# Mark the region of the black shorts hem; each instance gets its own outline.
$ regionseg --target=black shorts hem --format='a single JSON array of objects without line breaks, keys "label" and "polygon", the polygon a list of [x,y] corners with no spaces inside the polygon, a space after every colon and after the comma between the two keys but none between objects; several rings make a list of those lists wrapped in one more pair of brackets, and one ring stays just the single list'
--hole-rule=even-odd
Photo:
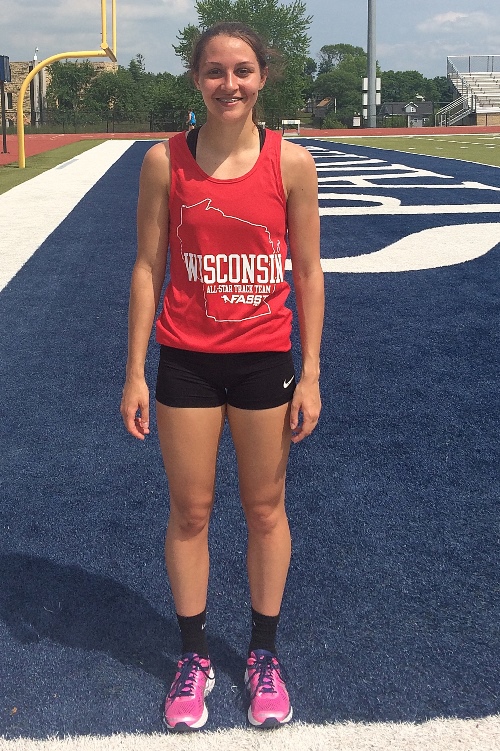
[{"label": "black shorts hem", "polygon": [[247,410],[262,410],[271,409],[290,403],[294,394],[288,394],[285,398],[278,400],[273,400],[271,403],[269,400],[264,403],[263,401],[254,403],[248,402],[245,404],[239,404],[234,402],[234,400],[228,400],[227,403],[228,405],[238,409]]},{"label": "black shorts hem", "polygon": [[159,397],[156,393],[155,397],[157,402],[165,406],[179,408],[211,408],[223,406],[227,403],[226,399],[221,401],[209,400],[204,400],[184,398],[175,399],[171,397]]},{"label": "black shorts hem", "polygon": [[155,395],[156,401],[164,406],[176,408],[214,408],[226,405],[239,409],[246,410],[261,410],[272,409],[290,403],[293,395],[289,395],[286,399],[279,400],[275,400],[271,403],[267,402],[259,402],[240,404],[225,399],[221,401],[184,398],[175,399],[171,397],[166,397],[158,398],[158,395]]}]

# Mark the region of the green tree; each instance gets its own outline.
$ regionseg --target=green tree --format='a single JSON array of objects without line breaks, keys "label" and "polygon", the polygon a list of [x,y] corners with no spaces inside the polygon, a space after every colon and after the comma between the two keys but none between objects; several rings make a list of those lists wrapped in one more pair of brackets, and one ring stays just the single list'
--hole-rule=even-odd
[{"label": "green tree", "polygon": [[304,67],[303,73],[304,81],[302,93],[305,101],[309,100],[313,94],[314,83],[314,79],[317,69],[317,64],[315,60],[311,57],[307,57]]},{"label": "green tree", "polygon": [[[366,76],[367,64],[367,56],[362,48],[349,45],[329,45],[322,48],[323,54],[323,64],[320,63],[319,70],[328,68],[328,72],[319,73],[314,83],[313,90],[317,99],[330,98],[335,104],[336,113],[340,117],[350,117],[355,111],[359,111],[362,103],[362,79]],[[326,65],[327,56],[329,61]]]},{"label": "green tree", "polygon": [[324,45],[320,50],[318,56],[319,62],[318,71],[318,75],[331,72],[347,59],[352,58],[363,57],[366,61],[366,54],[363,48],[346,44],[336,44],[334,45]]},{"label": "green tree", "polygon": [[142,54],[138,53],[130,62],[128,68],[129,71],[134,80],[138,82],[144,77],[145,73],[145,60]]},{"label": "green tree", "polygon": [[432,79],[426,79],[425,97],[428,101],[432,101],[436,103],[445,103],[453,101],[453,93],[452,86],[448,78],[444,76],[439,76]]},{"label": "green tree", "polygon": [[85,94],[96,74],[94,66],[87,60],[82,62],[66,62],[56,61],[50,67],[50,79],[47,88],[47,101],[49,108],[55,108],[67,112],[76,112],[82,108]]},{"label": "green tree", "polygon": [[[186,73],[176,76],[166,73],[157,75],[154,93],[153,112],[159,123],[167,123],[175,125],[175,129],[183,130],[186,126],[187,109],[195,110],[198,124],[202,124],[204,120],[203,114],[204,106],[201,94],[194,88],[190,76]],[[164,129],[165,126],[159,128]]]},{"label": "green tree", "polygon": [[156,75],[153,89],[152,90],[152,109],[156,116],[164,116],[174,108],[174,103],[177,87],[177,77],[169,73],[161,73]]},{"label": "green tree", "polygon": [[[293,0],[287,5],[280,4],[278,0],[197,0],[195,6],[199,20],[199,26],[188,25],[177,37],[179,44],[173,46],[176,52],[188,67],[193,42],[201,31],[220,21],[239,20],[249,25],[258,32],[266,44],[281,62],[272,73],[261,95],[262,117],[271,124],[277,125],[280,118],[294,115],[303,105],[303,91],[307,81],[304,71],[308,57],[310,39],[307,34],[312,18],[306,16],[306,4],[300,0]],[[270,66],[272,69],[272,54]]]},{"label": "green tree", "polygon": [[85,106],[89,109],[99,113],[106,118],[111,116],[121,119],[128,118],[133,119],[139,115],[143,117],[149,108],[145,98],[145,93],[138,88],[133,75],[129,69],[119,67],[118,71],[103,71],[93,79],[85,95]]},{"label": "green tree", "polygon": [[304,75],[313,78],[317,71],[318,67],[316,62],[312,57],[307,57],[304,66]]},{"label": "green tree", "polygon": [[427,98],[426,93],[427,81],[422,74],[415,70],[403,71],[393,71],[392,70],[381,73],[381,89],[382,101],[396,101],[408,103],[418,97],[422,97]]},{"label": "green tree", "polygon": [[182,60],[185,67],[189,69],[190,63],[191,53],[196,40],[200,34],[200,28],[204,28],[200,23],[200,27],[190,24],[184,28],[176,38],[177,38],[179,42],[178,45],[173,45],[175,52]]}]

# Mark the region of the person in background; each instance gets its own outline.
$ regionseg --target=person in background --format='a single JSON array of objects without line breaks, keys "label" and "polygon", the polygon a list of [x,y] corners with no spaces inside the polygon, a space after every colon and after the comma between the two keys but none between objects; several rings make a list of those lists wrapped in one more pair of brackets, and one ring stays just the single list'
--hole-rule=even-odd
[{"label": "person in background", "polygon": [[195,114],[193,110],[189,109],[188,112],[188,116],[187,120],[188,130],[189,131],[193,130],[196,126],[196,118]]},{"label": "person in background", "polygon": [[[276,646],[277,630],[291,553],[291,538],[285,506],[285,477],[291,443],[299,443],[315,429],[321,410],[319,383],[324,300],[323,272],[320,263],[317,175],[313,158],[304,147],[284,140],[279,132],[259,128],[255,105],[268,73],[266,48],[253,29],[237,21],[213,25],[199,36],[192,53],[191,73],[208,111],[205,125],[152,147],[146,154],[141,171],[138,210],[138,251],[131,282],[128,356],[121,410],[126,429],[142,441],[150,430],[149,393],[144,374],[149,337],[163,287],[168,251],[170,255],[170,278],[155,329],[160,355],[156,387],[157,428],[168,481],[170,509],[165,548],[166,564],[183,645],[176,672],[164,706],[165,725],[174,732],[203,728],[209,716],[205,700],[216,679],[205,628],[209,571],[208,527],[214,500],[217,453],[223,426],[228,421],[236,452],[240,495],[248,531],[247,564],[251,604],[251,627],[244,680],[249,692],[248,720],[253,726],[266,728],[285,724],[292,719],[292,708]],[[296,381],[291,349],[292,311],[285,305],[290,289],[284,273],[288,242],[292,263],[301,350],[301,372]]]}]

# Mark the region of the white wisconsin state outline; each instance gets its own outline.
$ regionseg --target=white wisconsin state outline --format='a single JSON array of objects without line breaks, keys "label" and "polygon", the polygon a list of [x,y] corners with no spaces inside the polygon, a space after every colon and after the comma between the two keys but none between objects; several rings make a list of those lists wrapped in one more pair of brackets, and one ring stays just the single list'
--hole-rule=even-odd
[{"label": "white wisconsin state outline", "polygon": [[[179,225],[177,226],[176,233],[179,240],[181,257],[183,255],[182,246],[183,244],[179,232],[183,222],[183,211],[189,209],[196,208],[206,203],[205,211],[213,210],[218,212],[226,219],[231,219],[263,230],[268,237],[274,255],[280,255],[280,242],[278,239],[276,249],[272,239],[271,234],[267,226],[253,223],[241,218],[226,214],[220,209],[211,205],[213,200],[208,197],[191,205],[181,204],[181,216]],[[212,315],[208,312],[206,291],[204,281],[200,280],[203,291],[206,317],[219,322],[230,323],[262,317],[271,314],[271,309],[268,303],[263,299],[262,304],[266,305],[267,311],[250,316],[246,316],[243,318],[222,319]]]}]

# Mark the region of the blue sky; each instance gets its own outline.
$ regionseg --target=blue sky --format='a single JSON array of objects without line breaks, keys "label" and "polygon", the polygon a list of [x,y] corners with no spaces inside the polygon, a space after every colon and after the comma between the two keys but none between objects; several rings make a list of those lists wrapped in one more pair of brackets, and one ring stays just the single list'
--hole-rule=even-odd
[{"label": "blue sky", "polygon": [[[377,58],[383,70],[417,70],[427,77],[446,75],[446,59],[447,55],[500,54],[500,3],[495,0],[376,0]],[[2,0],[2,15],[0,27],[0,53],[9,56],[12,61],[32,59],[35,48],[39,47],[38,60],[59,52],[80,49],[97,49],[100,44],[100,0]],[[189,23],[198,22],[193,0],[117,0],[119,64],[126,65],[138,53],[144,54],[147,70],[155,73],[165,71],[177,74],[182,72],[182,65],[172,49],[179,31]],[[312,57],[316,57],[321,47],[326,44],[347,43],[366,48],[368,0],[306,0],[307,13],[314,17],[310,29]]]}]

